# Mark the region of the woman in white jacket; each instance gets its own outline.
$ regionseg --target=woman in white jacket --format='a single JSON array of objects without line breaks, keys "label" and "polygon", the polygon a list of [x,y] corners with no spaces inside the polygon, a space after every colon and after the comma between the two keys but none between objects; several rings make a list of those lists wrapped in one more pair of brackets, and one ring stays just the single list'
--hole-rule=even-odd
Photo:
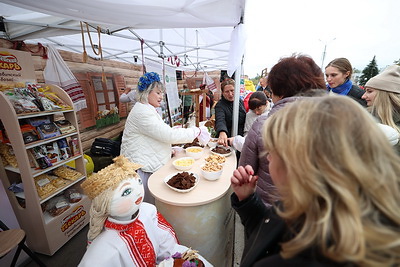
[{"label": "woman in white jacket", "polygon": [[121,146],[121,154],[128,158],[131,162],[135,162],[143,166],[137,171],[142,179],[145,189],[145,194],[144,201],[150,203],[154,204],[154,199],[149,192],[147,182],[150,175],[166,164],[171,157],[171,144],[177,144],[190,143],[197,137],[201,143],[205,144],[209,141],[210,137],[206,127],[194,128],[172,128],[164,122],[156,110],[161,104],[165,89],[157,73],[153,72],[149,72],[140,77],[138,84],[137,97],[137,102],[129,113],[123,134]]}]

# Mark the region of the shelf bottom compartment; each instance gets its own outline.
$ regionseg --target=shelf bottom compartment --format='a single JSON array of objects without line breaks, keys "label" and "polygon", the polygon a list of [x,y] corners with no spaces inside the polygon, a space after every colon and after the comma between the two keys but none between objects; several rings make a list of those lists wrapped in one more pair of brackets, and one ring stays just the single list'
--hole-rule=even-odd
[{"label": "shelf bottom compartment", "polygon": [[[89,213],[90,209],[91,201],[86,195],[82,195],[82,199],[78,202],[72,203],[69,209],[57,216],[53,217],[47,212],[43,212],[43,225],[39,227],[45,231],[41,233],[41,237],[34,240],[30,239],[30,238],[27,239],[29,247],[36,252],[50,256],[52,255],[63,246],[89,223],[90,217]],[[32,222],[31,226],[33,231],[38,230]],[[29,233],[27,233],[28,237],[29,237]]]},{"label": "shelf bottom compartment", "polygon": [[89,198],[86,195],[82,194],[82,199],[79,201],[75,203],[69,203],[70,205],[68,209],[60,214],[56,216],[52,216],[47,210],[43,214],[44,222],[46,225],[51,223],[55,220],[60,220],[64,222],[68,222],[68,218],[69,219],[75,216],[74,221],[78,220],[80,217],[84,216],[89,213],[89,210],[80,209],[84,207],[83,203],[90,202]]}]

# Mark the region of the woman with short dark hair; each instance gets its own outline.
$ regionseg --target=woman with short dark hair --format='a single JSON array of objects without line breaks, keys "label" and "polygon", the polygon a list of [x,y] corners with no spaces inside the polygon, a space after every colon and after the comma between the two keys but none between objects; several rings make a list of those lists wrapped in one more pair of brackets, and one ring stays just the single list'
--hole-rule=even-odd
[{"label": "woman with short dark hair", "polygon": [[257,190],[266,205],[272,204],[274,200],[273,196],[275,192],[275,187],[272,182],[269,171],[269,162],[265,158],[261,156],[264,151],[264,147],[261,135],[261,130],[264,123],[268,117],[286,105],[303,97],[317,95],[327,95],[323,74],[320,68],[311,57],[304,55],[298,54],[288,57],[282,58],[271,70],[268,76],[268,83],[272,92],[272,100],[274,104],[268,115],[261,115],[253,124],[246,137],[241,153],[239,166],[251,165],[254,170],[255,174],[259,176],[259,181],[257,185]]}]

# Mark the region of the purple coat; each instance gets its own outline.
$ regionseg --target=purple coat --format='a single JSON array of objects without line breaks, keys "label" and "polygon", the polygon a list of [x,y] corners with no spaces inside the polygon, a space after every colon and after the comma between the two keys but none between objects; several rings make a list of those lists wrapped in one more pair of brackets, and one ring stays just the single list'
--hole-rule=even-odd
[{"label": "purple coat", "polygon": [[252,165],[255,174],[259,176],[257,187],[257,192],[265,204],[271,204],[277,200],[272,197],[276,190],[269,173],[269,162],[266,157],[264,149],[261,131],[266,119],[274,113],[282,108],[287,104],[293,102],[302,97],[288,97],[280,100],[275,104],[267,115],[262,115],[256,119],[246,137],[241,153],[239,162],[239,166]]}]

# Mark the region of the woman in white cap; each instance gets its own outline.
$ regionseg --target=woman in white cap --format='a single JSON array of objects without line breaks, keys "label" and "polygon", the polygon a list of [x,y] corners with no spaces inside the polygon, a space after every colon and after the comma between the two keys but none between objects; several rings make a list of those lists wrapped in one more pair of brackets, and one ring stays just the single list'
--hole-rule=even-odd
[{"label": "woman in white cap", "polygon": [[145,197],[143,201],[154,204],[154,199],[148,189],[147,181],[149,176],[163,166],[171,158],[172,144],[181,144],[193,142],[196,137],[200,143],[207,144],[210,138],[209,134],[206,127],[180,128],[172,128],[163,121],[156,109],[161,106],[165,89],[158,74],[154,72],[148,72],[139,78],[137,94],[137,102],[129,113],[125,126],[122,138],[121,149],[121,154],[128,158],[131,162],[135,162],[143,166],[137,171],[141,178],[142,178],[145,190]]},{"label": "woman in white cap", "polygon": [[[393,65],[388,67],[382,72],[369,80],[365,85],[366,89],[362,98],[366,100],[368,106],[371,110],[371,112],[381,123],[392,127],[400,134],[400,66],[396,65]],[[396,148],[400,153],[400,144],[396,144]]]}]

